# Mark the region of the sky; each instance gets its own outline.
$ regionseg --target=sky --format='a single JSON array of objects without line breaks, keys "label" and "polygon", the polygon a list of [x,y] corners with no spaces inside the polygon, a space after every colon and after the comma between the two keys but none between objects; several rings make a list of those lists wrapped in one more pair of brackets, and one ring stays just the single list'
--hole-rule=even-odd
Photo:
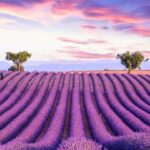
[{"label": "sky", "polygon": [[56,62],[75,61],[73,62],[86,61],[91,62],[101,60],[111,60],[116,59],[116,54],[128,51],[141,51],[147,59],[150,57],[150,0],[0,0],[0,60],[5,60],[5,53],[9,51],[14,52],[25,50],[29,51],[32,54],[31,61],[52,61]]}]

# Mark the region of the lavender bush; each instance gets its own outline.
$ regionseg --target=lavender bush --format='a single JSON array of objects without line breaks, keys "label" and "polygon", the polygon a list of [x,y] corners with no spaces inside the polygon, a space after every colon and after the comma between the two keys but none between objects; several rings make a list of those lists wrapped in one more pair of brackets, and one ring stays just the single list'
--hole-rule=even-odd
[{"label": "lavender bush", "polygon": [[150,99],[149,90],[150,82],[149,84],[150,75],[124,75],[116,74],[72,73],[35,72],[31,73],[27,72],[5,72],[4,79],[0,81],[0,150],[77,150],[140,150],[148,150],[150,147],[150,110],[149,103]]}]

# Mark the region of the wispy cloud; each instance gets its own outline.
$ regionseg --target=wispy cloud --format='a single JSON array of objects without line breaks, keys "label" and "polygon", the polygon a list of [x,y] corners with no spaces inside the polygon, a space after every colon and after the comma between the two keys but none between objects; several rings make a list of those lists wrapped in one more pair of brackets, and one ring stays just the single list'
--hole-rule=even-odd
[{"label": "wispy cloud", "polygon": [[144,58],[149,58],[150,60],[150,51],[142,51],[142,54],[146,57]]},{"label": "wispy cloud", "polygon": [[83,29],[94,30],[98,28],[99,27],[92,25],[83,25],[81,26]]},{"label": "wispy cloud", "polygon": [[[1,0],[0,3],[1,11],[3,11],[23,17],[23,15],[29,18],[29,12],[32,19],[37,18],[38,15],[41,19],[42,17],[47,11],[47,13],[48,17],[57,15],[64,16],[74,14],[78,15],[81,17],[85,17],[90,19],[103,20],[110,21],[114,23],[135,23],[142,22],[147,20],[148,21],[147,17],[149,16],[149,6],[145,5],[140,7],[136,7],[134,11],[130,12],[126,12],[119,9],[120,6],[121,8],[123,4],[118,5],[117,3],[110,5],[106,3],[104,5],[102,1],[97,0],[93,1],[91,0],[85,1],[87,0],[75,0],[77,1],[71,0],[21,0]],[[133,2],[129,4],[133,5]],[[19,12],[18,14],[16,13]]]},{"label": "wispy cloud", "polygon": [[59,50],[59,52],[63,53],[68,54],[73,57],[80,59],[111,59],[115,58],[115,54],[113,53],[104,53],[106,54],[95,53],[85,52],[87,51],[74,50],[68,51],[70,50]]},{"label": "wispy cloud", "polygon": [[58,37],[58,41],[59,40],[63,42],[77,44],[87,45],[88,44],[102,44],[107,43],[107,41],[94,39],[82,40],[75,39],[63,37]]},{"label": "wispy cloud", "polygon": [[71,0],[54,0],[52,4],[52,12],[60,15],[68,14],[70,12],[75,10],[77,5],[78,5],[79,2],[80,4],[80,0],[75,0],[77,1]]},{"label": "wispy cloud", "polygon": [[122,31],[126,31],[131,33],[131,32],[135,34],[137,34],[141,36],[148,37],[150,37],[150,27],[142,26],[141,24],[141,26],[134,24],[122,24],[114,26],[114,29]]},{"label": "wispy cloud", "polygon": [[148,28],[147,28],[143,26],[144,27],[140,26],[136,26],[132,28],[131,31],[142,36],[146,37],[150,37],[150,27]]},{"label": "wispy cloud", "polygon": [[21,7],[26,7],[27,8],[31,6],[29,5],[39,4],[46,3],[44,2],[53,1],[51,0],[1,0],[0,3],[2,5],[16,6]]},{"label": "wispy cloud", "polygon": [[51,16],[49,14],[48,9],[50,9],[51,0],[36,0],[38,1],[33,0],[29,1],[30,0],[25,1],[25,0],[20,1],[18,0],[5,0],[7,1],[2,0],[1,2],[0,0],[0,13],[2,14],[6,14],[12,16],[12,21],[14,16],[22,19],[26,19],[26,21],[28,20],[32,21],[36,21],[40,23],[45,24],[51,20]]}]

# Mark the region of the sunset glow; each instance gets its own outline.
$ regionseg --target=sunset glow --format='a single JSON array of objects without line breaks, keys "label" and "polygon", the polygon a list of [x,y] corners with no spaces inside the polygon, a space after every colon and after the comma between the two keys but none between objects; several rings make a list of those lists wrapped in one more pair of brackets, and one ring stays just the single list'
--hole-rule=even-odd
[{"label": "sunset glow", "polygon": [[86,60],[115,59],[117,53],[121,53],[127,51],[141,51],[146,57],[150,57],[150,1],[146,0],[114,0],[112,1],[106,0],[38,0],[1,0],[0,4],[0,59],[5,60],[5,51],[12,51],[27,50],[33,54],[31,60],[61,61],[72,60],[74,61],[79,60]]}]

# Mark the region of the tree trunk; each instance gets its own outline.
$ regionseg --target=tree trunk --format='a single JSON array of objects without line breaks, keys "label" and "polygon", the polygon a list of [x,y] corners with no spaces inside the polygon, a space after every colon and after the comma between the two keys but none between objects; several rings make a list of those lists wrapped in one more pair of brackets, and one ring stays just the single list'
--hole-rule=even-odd
[{"label": "tree trunk", "polygon": [[20,64],[16,64],[17,68],[17,71],[21,71],[21,65]]},{"label": "tree trunk", "polygon": [[129,63],[128,72],[128,74],[130,74],[132,69],[131,63]]},{"label": "tree trunk", "polygon": [[132,73],[131,72],[131,69],[128,69],[128,74]]}]

